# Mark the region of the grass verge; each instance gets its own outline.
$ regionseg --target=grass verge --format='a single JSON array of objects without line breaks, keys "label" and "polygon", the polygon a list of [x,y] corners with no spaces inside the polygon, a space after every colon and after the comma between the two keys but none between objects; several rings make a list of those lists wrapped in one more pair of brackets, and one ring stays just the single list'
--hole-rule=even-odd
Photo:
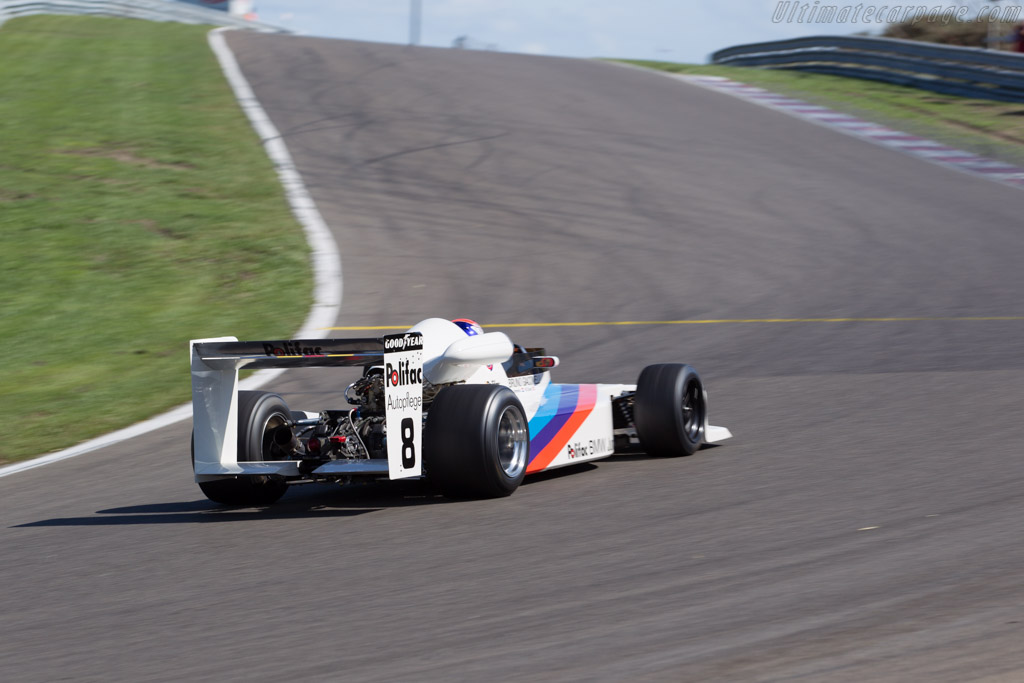
[{"label": "grass verge", "polygon": [[722,76],[827,107],[901,130],[986,156],[1024,165],[1024,105],[942,95],[918,89],[858,79],[791,71],[708,65],[697,65],[650,61],[620,60],[634,65],[681,74]]},{"label": "grass verge", "polygon": [[0,28],[0,204],[0,323],[5,351],[0,358],[0,390],[6,415],[0,426],[0,461],[12,461],[63,448],[139,420],[190,399],[187,340],[233,333],[241,338],[286,338],[302,323],[312,299],[307,244],[286,203],[269,160],[239,108],[205,40],[209,28],[123,19],[39,16],[11,20]]}]

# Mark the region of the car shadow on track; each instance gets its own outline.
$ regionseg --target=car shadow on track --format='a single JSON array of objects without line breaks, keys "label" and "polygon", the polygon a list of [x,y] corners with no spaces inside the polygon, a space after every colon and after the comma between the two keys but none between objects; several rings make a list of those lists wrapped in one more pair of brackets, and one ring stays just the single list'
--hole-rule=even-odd
[{"label": "car shadow on track", "polygon": [[521,486],[528,486],[558,479],[599,469],[599,460],[598,463],[582,463],[563,467],[534,474],[530,474],[523,482]]},{"label": "car shadow on track", "polygon": [[272,506],[258,507],[226,507],[204,499],[188,501],[156,503],[99,510],[92,516],[56,518],[17,525],[11,528],[38,527],[141,525],[208,523],[352,517],[388,508],[452,502],[441,497],[419,482],[386,482],[342,487],[327,485],[314,485],[295,487],[280,501]]},{"label": "car shadow on track", "polygon": [[[597,462],[632,462],[652,460],[671,460],[677,458],[673,457],[666,458],[665,456],[650,455],[643,451],[638,449],[618,453]],[[719,448],[721,444],[717,443],[702,443],[698,449],[698,452],[712,451]],[[679,457],[694,457],[680,455]]]},{"label": "car shadow on track", "polygon": [[[147,525],[262,521],[290,519],[345,518],[391,508],[444,504],[458,504],[466,501],[446,499],[421,481],[375,482],[342,486],[319,484],[292,487],[283,499],[272,506],[258,507],[225,507],[204,499],[178,502],[165,502],[105,509],[89,516],[56,518],[16,525],[10,528],[85,526]],[[601,461],[610,463],[662,459],[639,451],[616,455],[591,463],[579,464],[531,475],[522,484],[528,486],[599,469]],[[705,445],[701,450],[715,446]]]}]

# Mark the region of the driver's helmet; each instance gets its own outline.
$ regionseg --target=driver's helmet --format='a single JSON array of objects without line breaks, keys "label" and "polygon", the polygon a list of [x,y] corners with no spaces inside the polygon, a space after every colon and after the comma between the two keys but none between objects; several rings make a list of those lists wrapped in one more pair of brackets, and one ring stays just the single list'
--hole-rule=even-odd
[{"label": "driver's helmet", "polygon": [[469,336],[477,336],[483,334],[483,330],[480,324],[470,319],[455,319],[451,321],[464,331]]}]

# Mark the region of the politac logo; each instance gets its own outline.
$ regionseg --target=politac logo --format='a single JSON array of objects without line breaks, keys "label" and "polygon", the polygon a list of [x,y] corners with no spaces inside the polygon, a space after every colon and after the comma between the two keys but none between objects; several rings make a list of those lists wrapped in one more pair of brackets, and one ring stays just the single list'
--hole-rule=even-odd
[{"label": "politac logo", "polygon": [[[885,24],[895,24],[913,21],[923,21],[931,23],[950,23],[967,20],[972,14],[972,8],[965,5],[881,4],[849,3],[832,3],[821,0],[810,2],[795,0],[781,0],[777,3],[772,19],[773,23],[858,24],[868,23]],[[1022,6],[1001,6],[992,4],[983,6],[974,18],[981,21],[1006,22],[1018,22],[1021,18]]]},{"label": "politac logo", "polygon": [[284,356],[317,356],[322,355],[322,346],[303,346],[303,342],[295,341],[279,341],[277,342],[263,343],[263,349],[266,356],[275,356],[279,357]]},{"label": "politac logo", "polygon": [[423,372],[421,366],[414,366],[408,361],[401,361],[395,366],[389,363],[386,366],[385,376],[390,386],[397,387],[423,384]]}]

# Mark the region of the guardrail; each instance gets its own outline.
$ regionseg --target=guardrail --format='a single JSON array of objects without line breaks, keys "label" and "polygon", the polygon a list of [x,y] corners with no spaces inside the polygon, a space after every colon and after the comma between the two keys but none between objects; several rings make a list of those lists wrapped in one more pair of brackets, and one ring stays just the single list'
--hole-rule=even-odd
[{"label": "guardrail", "polygon": [[289,33],[287,29],[248,20],[220,11],[168,0],[0,0],[0,23],[14,17],[43,14],[87,15],[144,19],[154,21],[169,21],[181,23],[227,26],[265,32]]},{"label": "guardrail", "polygon": [[894,39],[845,36],[817,36],[736,46],[717,51],[712,56],[712,64],[789,69],[874,80],[915,87],[942,93],[975,98],[1017,102],[1024,101],[1024,54]]}]

